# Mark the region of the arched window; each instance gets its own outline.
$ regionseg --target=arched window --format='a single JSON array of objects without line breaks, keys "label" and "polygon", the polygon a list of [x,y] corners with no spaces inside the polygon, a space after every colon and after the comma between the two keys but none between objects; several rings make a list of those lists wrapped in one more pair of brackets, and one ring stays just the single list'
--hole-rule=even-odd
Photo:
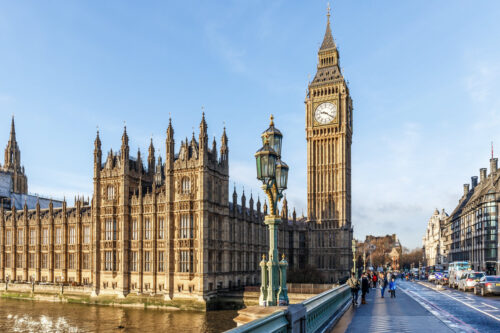
[{"label": "arched window", "polygon": [[111,185],[107,187],[107,196],[108,200],[113,200],[115,197],[115,190],[114,186],[111,186]]},{"label": "arched window", "polygon": [[186,177],[182,179],[182,193],[186,194],[190,193],[191,186],[190,179]]}]

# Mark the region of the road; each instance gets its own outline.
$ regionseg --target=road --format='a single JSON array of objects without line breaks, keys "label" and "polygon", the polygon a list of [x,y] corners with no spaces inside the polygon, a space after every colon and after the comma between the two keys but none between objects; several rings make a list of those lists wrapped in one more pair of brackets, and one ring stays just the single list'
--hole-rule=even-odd
[{"label": "road", "polygon": [[475,295],[471,292],[463,292],[445,287],[441,289],[433,284],[426,282],[399,282],[399,289],[411,297],[427,310],[433,314],[453,330],[459,332],[500,332],[500,297],[484,297]]},{"label": "road", "polygon": [[383,300],[380,296],[380,290],[372,288],[368,296],[366,305],[359,305],[356,309],[350,308],[340,320],[332,331],[333,333],[348,332],[437,332],[441,333],[450,332],[480,333],[500,332],[500,297],[483,297],[446,288],[438,290],[435,285],[425,282],[409,282],[398,280],[397,297],[393,299],[387,294]]}]

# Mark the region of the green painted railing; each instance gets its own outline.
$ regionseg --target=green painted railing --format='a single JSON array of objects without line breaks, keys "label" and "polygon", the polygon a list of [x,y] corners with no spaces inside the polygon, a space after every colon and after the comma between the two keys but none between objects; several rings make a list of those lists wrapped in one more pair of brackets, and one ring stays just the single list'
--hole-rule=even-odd
[{"label": "green painted railing", "polygon": [[338,287],[328,290],[301,303],[290,305],[288,309],[281,311],[248,323],[228,331],[230,333],[245,333],[249,332],[256,333],[288,333],[292,332],[309,333],[321,332],[343,313],[341,311],[345,309],[351,298],[350,289],[346,284]]},{"label": "green painted railing", "polygon": [[242,333],[246,332],[259,333],[287,333],[288,321],[286,317],[286,312],[287,311],[283,310],[270,315],[250,322],[246,324],[227,331],[231,333]]},{"label": "green painted railing", "polygon": [[306,332],[309,333],[317,332],[341,310],[350,299],[351,295],[350,288],[346,285],[344,285],[333,289],[326,291],[307,300],[301,303],[306,307]]}]

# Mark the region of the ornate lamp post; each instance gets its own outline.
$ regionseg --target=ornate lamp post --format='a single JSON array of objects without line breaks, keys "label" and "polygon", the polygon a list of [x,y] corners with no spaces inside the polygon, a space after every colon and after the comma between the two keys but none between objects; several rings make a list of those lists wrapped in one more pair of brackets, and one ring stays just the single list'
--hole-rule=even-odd
[{"label": "ornate lamp post", "polygon": [[262,270],[267,268],[267,274],[262,271],[260,305],[276,306],[279,298],[279,305],[288,304],[288,299],[286,287],[286,270],[287,264],[283,256],[281,264],[281,282],[279,274],[280,270],[280,265],[277,246],[278,242],[278,227],[281,222],[277,205],[283,196],[283,191],[287,188],[288,172],[289,168],[281,159],[282,135],[280,131],[274,127],[273,117],[272,114],[269,128],[262,135],[262,139],[263,147],[258,150],[255,155],[256,160],[257,178],[263,183],[262,188],[265,192],[269,200],[270,214],[266,215],[264,221],[269,229],[269,259],[267,262],[264,255],[260,265]]}]

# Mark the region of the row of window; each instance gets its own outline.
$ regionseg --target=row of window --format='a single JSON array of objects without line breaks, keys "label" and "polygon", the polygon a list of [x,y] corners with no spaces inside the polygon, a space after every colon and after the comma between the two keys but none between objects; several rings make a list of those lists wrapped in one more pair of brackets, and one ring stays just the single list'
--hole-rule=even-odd
[{"label": "row of window", "polygon": [[[129,264],[129,270],[133,272],[138,270],[138,253],[139,252],[135,251],[130,253]],[[150,272],[152,267],[152,259],[150,251],[145,251],[143,261],[143,271]],[[165,252],[159,250],[157,259],[158,267],[157,272],[165,272]]]},{"label": "row of window", "polygon": [[[62,244],[62,236],[63,232],[62,227],[55,227],[54,232],[55,244]],[[69,244],[76,244],[76,227],[69,227],[68,232],[68,238]],[[83,244],[90,244],[90,226],[83,226]],[[47,227],[42,229],[41,242],[43,246],[49,244],[49,230]],[[17,229],[17,245],[24,245],[24,228]],[[29,232],[29,245],[35,245],[37,240],[36,233],[36,229],[32,228]],[[5,233],[5,245],[12,245],[12,229],[7,229]]]},{"label": "row of window", "polygon": [[[152,230],[152,224],[150,219],[145,217],[144,222],[144,227],[143,231],[144,233],[143,235],[145,240],[151,240],[153,235]],[[131,239],[134,240],[138,240],[139,238],[139,232],[138,222],[137,218],[134,218],[130,226],[131,230]],[[165,227],[164,218],[159,218],[158,221],[158,230],[157,228],[158,234],[158,239],[164,239],[165,237]]]},{"label": "row of window", "polygon": [[[54,253],[54,269],[59,269],[63,268],[63,254],[59,253]],[[67,269],[76,269],[76,253],[69,253],[68,256]],[[25,258],[23,253],[16,253],[16,268],[25,268]],[[90,253],[83,253],[82,258],[82,269],[86,270],[90,269]],[[41,253],[41,269],[49,269],[49,254],[45,253]],[[36,257],[34,253],[29,253],[28,258],[28,269],[36,268]],[[5,268],[12,268],[12,257],[11,253],[5,253]]]}]

